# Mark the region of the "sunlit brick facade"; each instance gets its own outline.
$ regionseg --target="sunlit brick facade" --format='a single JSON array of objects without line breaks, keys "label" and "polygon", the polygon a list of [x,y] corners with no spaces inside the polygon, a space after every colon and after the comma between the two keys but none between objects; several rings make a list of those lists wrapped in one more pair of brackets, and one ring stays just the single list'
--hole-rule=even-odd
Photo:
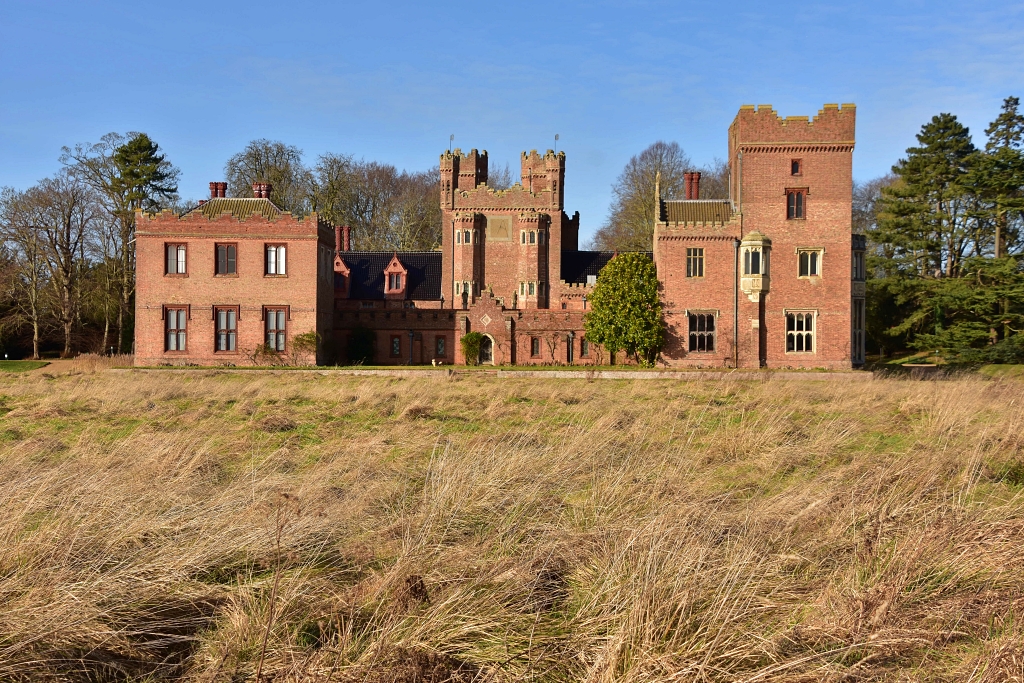
[{"label": "sunlit brick facade", "polygon": [[[295,334],[316,330],[321,342],[315,357],[291,355],[294,362],[346,362],[355,336],[373,337],[372,364],[388,365],[466,363],[458,339],[471,330],[485,335],[480,361],[497,364],[598,364],[611,359],[585,337],[583,318],[600,270],[615,254],[578,250],[579,215],[564,212],[565,153],[522,153],[519,183],[504,191],[487,186],[487,152],[455,150],[440,157],[441,246],[432,252],[352,252],[347,228],[326,225],[315,215],[300,219],[279,211],[269,200],[266,186],[256,185],[253,199],[226,199],[222,183],[211,183],[211,200],[180,217],[167,213],[139,216],[136,363],[248,364],[254,361],[253,348],[277,344],[284,357]],[[743,106],[728,131],[730,197],[720,200],[698,200],[700,174],[687,174],[687,198],[663,198],[656,189],[657,214],[651,254],[657,268],[668,336],[660,362],[666,366],[848,368],[863,362],[863,237],[851,235],[852,175],[855,117],[854,105],[826,105],[816,117],[779,118],[769,106]],[[183,272],[176,272],[177,245],[184,245]],[[232,252],[234,273],[222,273]]]}]

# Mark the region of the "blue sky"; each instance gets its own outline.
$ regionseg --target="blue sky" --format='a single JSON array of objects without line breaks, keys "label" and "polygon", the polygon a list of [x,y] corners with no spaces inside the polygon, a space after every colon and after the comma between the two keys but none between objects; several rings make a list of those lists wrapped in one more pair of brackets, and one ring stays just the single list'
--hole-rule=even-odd
[{"label": "blue sky", "polygon": [[863,181],[886,172],[932,115],[949,110],[970,127],[977,141],[1007,95],[1024,96],[1024,2],[868,2],[844,4],[745,2],[508,2],[353,3],[277,2],[5,2],[0,10],[0,186],[25,187],[57,170],[61,145],[95,141],[108,131],[147,131],[182,171],[181,195],[200,199],[209,181],[221,179],[224,160],[254,138],[279,139],[302,149],[310,163],[322,152],[341,152],[414,170],[433,166],[454,132],[457,147],[489,149],[491,162],[516,166],[520,150],[551,148],[556,132],[567,155],[567,209],[581,211],[584,240],[605,220],[613,181],[629,157],[657,139],[678,141],[698,164],[726,155],[726,130],[740,104],[772,103],[781,115],[814,115],[824,102],[855,102],[859,108],[854,177]]}]

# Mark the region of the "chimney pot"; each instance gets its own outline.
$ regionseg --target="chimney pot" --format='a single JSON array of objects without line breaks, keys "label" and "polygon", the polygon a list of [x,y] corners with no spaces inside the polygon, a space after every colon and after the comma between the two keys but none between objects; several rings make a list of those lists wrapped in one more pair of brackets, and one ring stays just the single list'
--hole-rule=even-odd
[{"label": "chimney pot", "polygon": [[272,184],[268,182],[263,184],[263,198],[269,199],[272,191]]},{"label": "chimney pot", "polygon": [[210,198],[217,198],[218,194],[219,182],[210,182],[209,184],[210,194]]},{"label": "chimney pot", "polygon": [[253,198],[261,198],[262,190],[261,183],[255,182],[252,184],[253,194]]}]

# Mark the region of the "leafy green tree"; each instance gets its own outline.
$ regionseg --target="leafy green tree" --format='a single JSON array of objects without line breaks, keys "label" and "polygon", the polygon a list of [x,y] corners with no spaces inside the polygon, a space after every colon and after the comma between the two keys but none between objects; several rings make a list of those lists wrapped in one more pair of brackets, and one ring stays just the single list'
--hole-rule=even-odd
[{"label": "leafy green tree", "polygon": [[583,320],[588,341],[603,345],[612,355],[621,349],[647,367],[653,364],[664,342],[664,325],[656,269],[650,258],[640,253],[626,253],[614,256],[601,271],[593,292],[588,299],[590,310]]}]

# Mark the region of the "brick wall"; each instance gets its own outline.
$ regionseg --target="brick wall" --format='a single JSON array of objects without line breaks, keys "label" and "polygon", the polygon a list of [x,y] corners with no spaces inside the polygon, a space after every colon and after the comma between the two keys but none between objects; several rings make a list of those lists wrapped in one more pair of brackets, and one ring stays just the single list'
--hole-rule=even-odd
[{"label": "brick wall", "polygon": [[[212,219],[197,211],[178,217],[168,211],[153,215],[140,213],[137,217],[136,248],[137,268],[135,361],[137,365],[180,364],[251,364],[245,354],[265,342],[263,312],[267,306],[287,309],[285,356],[292,356],[291,340],[294,335],[312,331],[322,333],[330,328],[332,291],[331,264],[333,238],[328,226],[320,223],[315,215],[299,220],[285,213],[271,220],[255,214],[242,221],[227,213]],[[236,351],[215,351],[214,307],[233,307],[237,312]],[[186,351],[166,351],[165,310],[169,305],[188,309]],[[265,275],[266,244],[286,245],[286,276]],[[215,275],[216,244],[236,244],[236,275]],[[166,274],[166,244],[186,244],[187,271],[184,275]],[[303,357],[301,362],[313,363],[317,358]]]}]

